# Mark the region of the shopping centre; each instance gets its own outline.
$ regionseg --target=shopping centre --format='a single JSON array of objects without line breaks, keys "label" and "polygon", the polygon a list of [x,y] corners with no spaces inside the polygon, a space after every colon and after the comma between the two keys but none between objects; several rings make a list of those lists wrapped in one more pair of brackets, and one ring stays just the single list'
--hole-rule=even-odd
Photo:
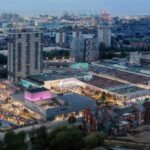
[{"label": "shopping centre", "polygon": [[[143,81],[140,80],[145,77],[140,78],[139,82],[137,81],[137,84],[130,79],[130,82],[126,82],[129,78],[127,75],[125,79],[126,72],[124,76],[124,81],[123,78],[119,80],[118,78],[110,78],[108,75],[109,71],[105,72],[103,69],[98,67],[98,71],[100,69],[103,71],[98,73],[93,71],[87,72],[89,71],[81,71],[80,69],[72,70],[65,70],[53,71],[49,73],[42,74],[29,76],[25,79],[21,80],[22,86],[26,87],[26,85],[29,85],[29,87],[43,87],[50,90],[52,92],[56,94],[63,93],[68,93],[72,92],[75,93],[92,98],[96,100],[99,100],[103,92],[104,94],[105,92],[106,102],[121,107],[126,107],[135,103],[142,103],[145,99],[150,98],[150,89],[149,89],[139,86],[139,83],[146,83],[145,80],[148,82],[148,77]],[[108,74],[104,76],[104,72]],[[119,71],[123,73],[124,75],[124,71]],[[135,77],[139,76],[135,74]],[[110,71],[110,77],[111,75],[112,71],[111,73]]]},{"label": "shopping centre", "polygon": [[[143,104],[145,100],[150,99],[150,92],[149,85],[150,77],[126,72],[121,70],[106,68],[103,66],[97,66],[89,65],[89,69],[81,69],[80,65],[74,68],[61,68],[49,71],[49,72],[40,74],[27,76],[26,78],[20,80],[19,84],[11,88],[8,83],[2,83],[1,86],[0,97],[5,101],[1,101],[1,119],[12,122],[16,125],[22,126],[35,123],[39,120],[44,119],[44,120],[51,119],[64,119],[73,114],[77,117],[83,116],[83,111],[88,108],[92,110],[97,108],[95,106],[96,101],[101,102],[109,106],[112,106],[118,109],[126,108],[131,106],[134,104]],[[131,77],[127,75],[132,74]]]}]

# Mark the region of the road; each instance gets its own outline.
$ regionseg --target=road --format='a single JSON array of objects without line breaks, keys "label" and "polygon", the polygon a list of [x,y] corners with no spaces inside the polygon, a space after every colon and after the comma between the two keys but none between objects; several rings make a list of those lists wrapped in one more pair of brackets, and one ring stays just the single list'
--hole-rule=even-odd
[{"label": "road", "polygon": [[[21,131],[23,131],[27,133],[28,134],[31,130],[41,128],[39,127],[45,126],[47,128],[48,132],[51,132],[54,128],[65,125],[69,125],[67,120],[62,120],[64,121],[50,121],[43,123],[41,123],[34,125],[24,127],[13,130],[16,134],[17,133]],[[1,131],[0,136],[0,141],[3,141],[4,137],[6,132],[2,133]],[[81,118],[77,118],[77,119],[76,123],[79,124],[77,123],[81,123]]]}]

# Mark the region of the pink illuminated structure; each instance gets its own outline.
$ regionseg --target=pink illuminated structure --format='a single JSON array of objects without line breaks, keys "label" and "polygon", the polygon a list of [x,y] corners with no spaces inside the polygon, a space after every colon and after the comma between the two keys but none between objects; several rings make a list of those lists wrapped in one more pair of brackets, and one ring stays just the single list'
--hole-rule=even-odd
[{"label": "pink illuminated structure", "polygon": [[52,98],[52,95],[50,91],[48,90],[44,90],[46,91],[41,91],[35,92],[25,91],[24,96],[25,99],[31,101],[39,101],[48,99]]}]

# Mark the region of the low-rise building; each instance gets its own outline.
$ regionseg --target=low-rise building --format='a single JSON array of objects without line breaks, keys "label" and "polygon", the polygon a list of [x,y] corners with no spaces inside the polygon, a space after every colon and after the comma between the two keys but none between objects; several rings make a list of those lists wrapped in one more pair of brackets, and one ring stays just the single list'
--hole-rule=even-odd
[{"label": "low-rise building", "polygon": [[73,114],[76,116],[83,116],[83,110],[87,109],[88,107],[90,110],[94,110],[95,108],[95,103],[93,99],[83,96],[73,93],[69,93],[62,95],[60,95],[56,96],[46,89],[42,88],[38,88],[36,89],[27,90],[24,95],[25,101],[25,105],[30,109],[40,114],[46,119],[63,118],[61,117],[65,118],[69,117],[69,115]]}]

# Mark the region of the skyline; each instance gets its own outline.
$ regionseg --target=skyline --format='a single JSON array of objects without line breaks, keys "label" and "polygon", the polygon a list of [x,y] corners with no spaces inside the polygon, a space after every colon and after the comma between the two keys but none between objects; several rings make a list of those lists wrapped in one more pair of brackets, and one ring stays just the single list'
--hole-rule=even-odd
[{"label": "skyline", "polygon": [[146,0],[133,0],[135,1],[128,0],[124,1],[118,0],[87,0],[83,2],[80,1],[82,0],[43,0],[45,1],[39,0],[0,0],[0,13],[10,12],[11,13],[18,13],[22,15],[27,15],[29,16],[42,14],[59,15],[65,11],[76,13],[83,12],[89,13],[92,12],[92,13],[97,12],[104,10],[108,11],[111,15],[116,16],[136,15],[149,15],[150,11],[149,7],[150,5],[150,1]]}]

